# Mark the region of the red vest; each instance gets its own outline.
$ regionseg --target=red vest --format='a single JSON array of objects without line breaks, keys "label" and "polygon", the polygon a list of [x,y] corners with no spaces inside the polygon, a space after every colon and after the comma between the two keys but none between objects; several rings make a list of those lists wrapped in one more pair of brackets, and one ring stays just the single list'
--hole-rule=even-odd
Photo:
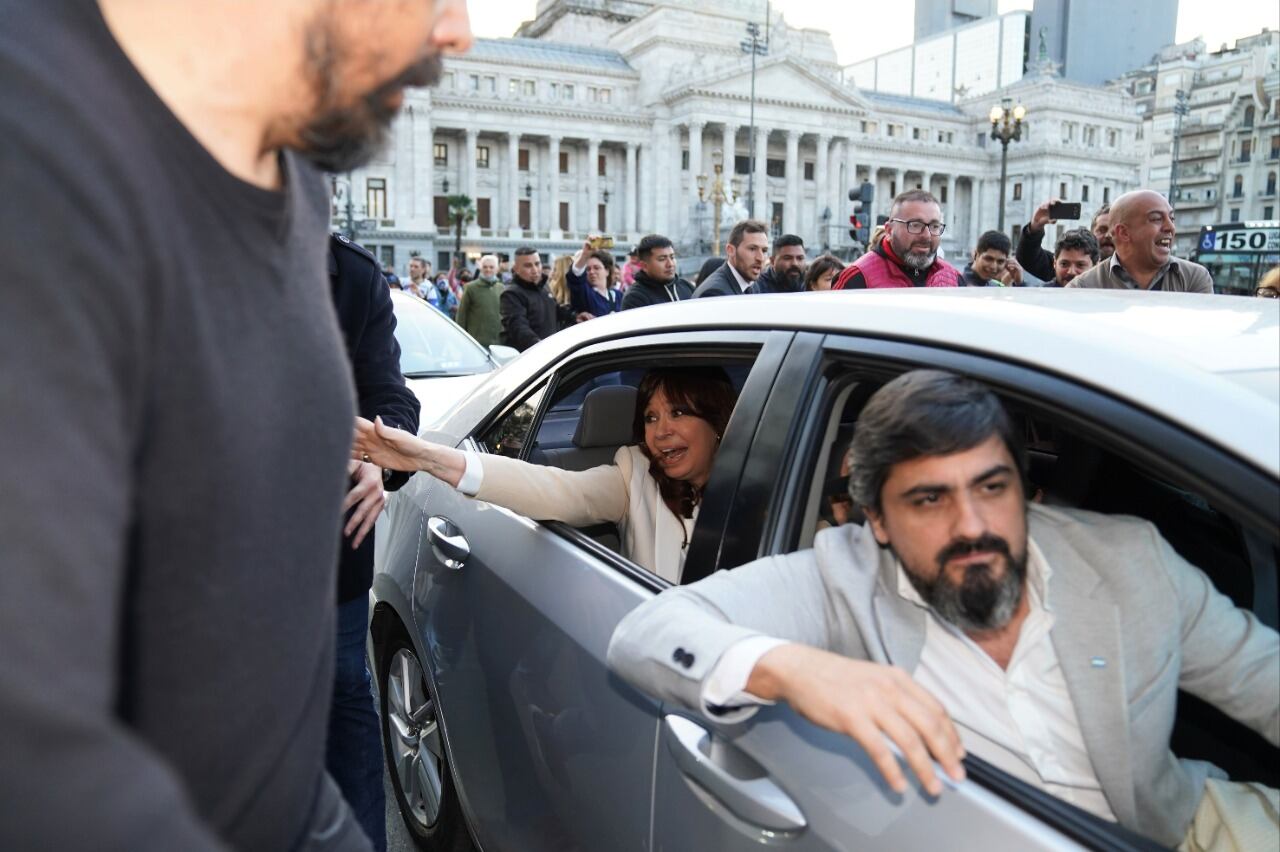
[{"label": "red vest", "polygon": [[[861,272],[867,288],[903,288],[915,286],[899,265],[875,251],[870,251],[858,258],[851,266]],[[957,269],[938,257],[926,273],[925,287],[959,287],[959,273]],[[846,283],[853,273],[843,276]],[[892,250],[885,245],[884,250],[889,253]]]}]

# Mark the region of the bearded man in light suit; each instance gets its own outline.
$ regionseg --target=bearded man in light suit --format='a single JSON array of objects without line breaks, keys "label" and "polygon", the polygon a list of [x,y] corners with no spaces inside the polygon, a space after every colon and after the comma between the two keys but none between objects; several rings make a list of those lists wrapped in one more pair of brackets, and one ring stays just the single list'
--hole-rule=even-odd
[{"label": "bearded man in light suit", "polygon": [[1088,811],[1170,845],[1183,841],[1210,779],[1225,775],[1208,763],[1178,759],[1169,748],[1179,688],[1207,701],[1276,744],[1280,741],[1280,643],[1277,634],[1215,590],[1207,576],[1181,558],[1150,523],[1143,520],[1028,504],[1024,487],[1025,462],[1018,435],[995,395],[979,383],[940,371],[921,370],[902,375],[876,392],[860,415],[850,452],[850,492],[867,517],[866,527],[848,524],[819,532],[813,549],[760,560],[663,593],[630,613],[618,626],[609,649],[609,665],[624,678],[654,696],[729,722],[747,718],[759,704],[782,700],[811,722],[855,738],[898,792],[907,781],[887,742],[894,742],[929,794],[942,793],[931,761],[959,780],[966,749],[1008,772]]}]

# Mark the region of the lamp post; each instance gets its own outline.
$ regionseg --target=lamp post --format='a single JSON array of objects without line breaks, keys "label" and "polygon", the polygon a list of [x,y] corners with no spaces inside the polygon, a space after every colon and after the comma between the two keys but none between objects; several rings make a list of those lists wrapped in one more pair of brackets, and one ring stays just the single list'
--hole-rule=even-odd
[{"label": "lamp post", "polygon": [[727,187],[723,175],[723,153],[718,148],[712,151],[713,173],[709,180],[708,175],[698,175],[697,179],[699,202],[710,201],[713,207],[713,228],[714,240],[712,254],[717,257],[720,253],[720,232],[723,206],[732,201],[736,189],[734,185],[736,178],[731,180]]},{"label": "lamp post", "polygon": [[1178,186],[1178,166],[1180,143],[1180,131],[1183,117],[1189,114],[1189,99],[1186,91],[1180,89],[1176,91],[1174,108],[1175,120],[1171,155],[1169,204],[1172,211],[1176,207]]},{"label": "lamp post", "polygon": [[[342,229],[348,239],[353,242],[357,241],[359,230],[359,224],[356,218],[357,211],[353,199],[353,181],[349,171],[345,176],[331,175],[331,208],[333,212],[334,223],[343,222]],[[359,212],[363,216],[364,210],[362,206]],[[342,213],[341,217],[337,216],[339,209]]]},{"label": "lamp post", "polygon": [[1002,146],[1000,189],[1000,200],[998,218],[998,229],[1003,233],[1005,222],[1005,214],[1008,146],[1010,142],[1020,140],[1022,133],[1022,125],[1027,110],[1020,104],[1012,107],[1012,98],[1004,97],[1000,105],[992,106],[989,116],[992,127],[991,138],[998,140]]},{"label": "lamp post", "polygon": [[[767,29],[765,37],[761,39],[761,28],[756,22],[749,22],[746,27],[749,38],[742,40],[740,46],[743,52],[750,53],[751,59],[749,158],[747,200],[748,215],[754,215],[754,182],[756,155],[756,138],[754,118],[755,106],[756,56],[768,55]],[[769,5],[766,4],[766,28],[768,25]]]}]

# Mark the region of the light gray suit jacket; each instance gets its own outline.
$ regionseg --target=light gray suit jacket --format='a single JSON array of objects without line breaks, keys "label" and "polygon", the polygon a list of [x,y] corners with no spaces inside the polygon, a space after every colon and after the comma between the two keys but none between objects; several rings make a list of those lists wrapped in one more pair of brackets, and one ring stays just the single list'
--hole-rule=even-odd
[{"label": "light gray suit jacket", "polygon": [[[1204,574],[1177,555],[1151,524],[1139,519],[1033,506],[1029,510],[1029,532],[1052,569],[1049,594],[1056,616],[1051,638],[1075,706],[1087,750],[1109,806],[1123,825],[1171,846],[1181,842],[1200,799],[1206,778],[1223,774],[1208,763],[1176,759],[1169,747],[1179,688],[1199,696],[1276,744],[1280,742],[1280,638],[1215,590]],[[616,628],[607,656],[611,668],[649,694],[701,712],[701,683],[730,645],[750,636],[772,636],[914,671],[920,659],[926,631],[926,612],[897,594],[895,559],[862,527],[847,525],[820,532],[813,549],[764,559],[665,592],[631,612]]]}]

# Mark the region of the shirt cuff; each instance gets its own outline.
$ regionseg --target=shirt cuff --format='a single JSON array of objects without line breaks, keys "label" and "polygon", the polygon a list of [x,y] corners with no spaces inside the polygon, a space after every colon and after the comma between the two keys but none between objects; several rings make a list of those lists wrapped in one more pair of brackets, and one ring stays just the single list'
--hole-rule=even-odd
[{"label": "shirt cuff", "polygon": [[465,466],[464,472],[455,489],[469,497],[475,497],[483,483],[483,467],[479,455],[473,451],[463,450]]},{"label": "shirt cuff", "polygon": [[585,262],[584,260],[581,266],[576,265],[576,264],[571,267],[572,271],[576,276],[581,277],[585,277]]},{"label": "shirt cuff", "polygon": [[700,695],[703,711],[709,716],[718,720],[731,722],[742,721],[753,715],[759,705],[773,705],[773,701],[762,699],[744,690],[756,663],[767,653],[780,645],[788,644],[785,640],[760,635],[740,640],[727,649],[704,679]]}]

